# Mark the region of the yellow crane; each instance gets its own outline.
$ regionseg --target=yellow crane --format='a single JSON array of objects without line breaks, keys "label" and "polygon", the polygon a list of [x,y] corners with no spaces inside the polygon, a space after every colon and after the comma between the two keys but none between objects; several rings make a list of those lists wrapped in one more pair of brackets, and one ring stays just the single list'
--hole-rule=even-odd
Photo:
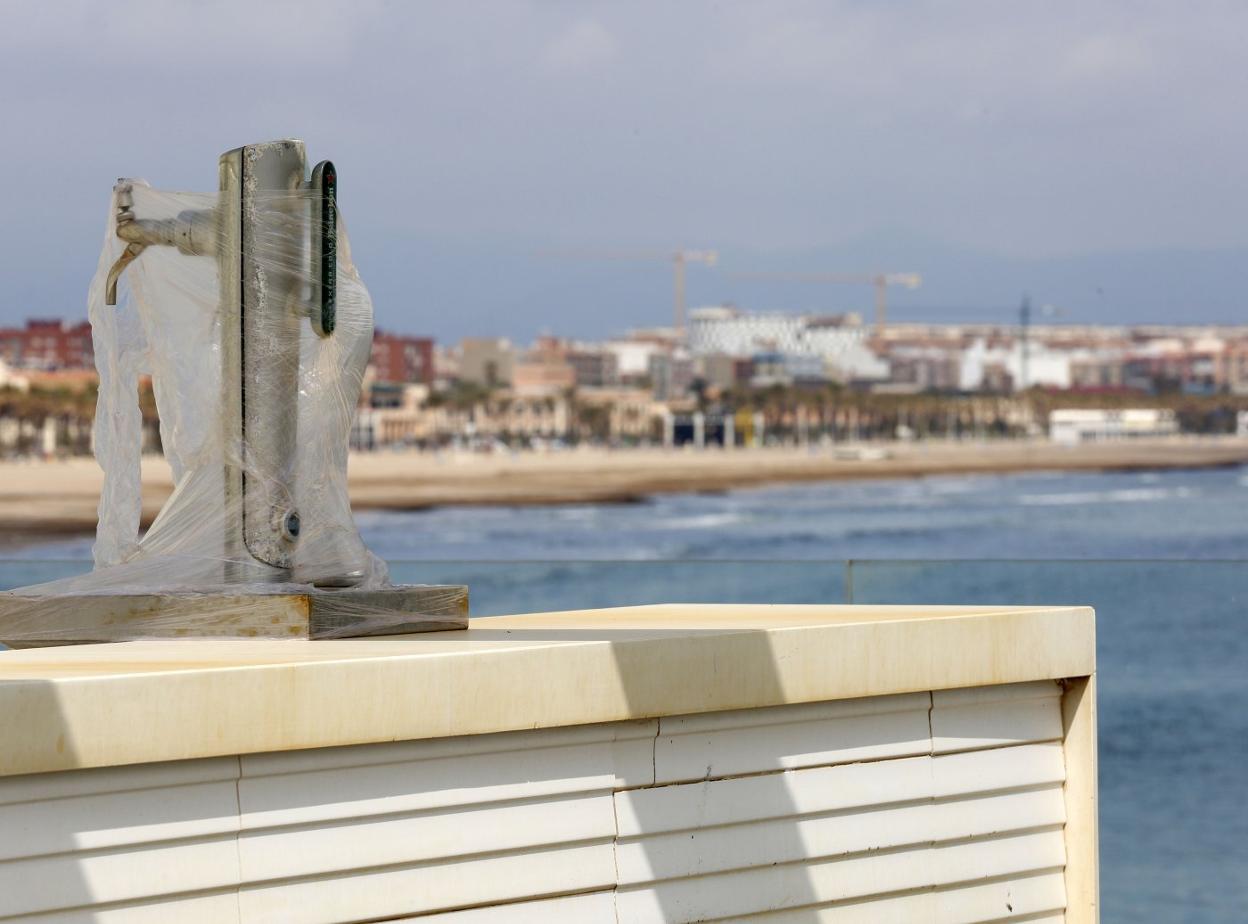
[{"label": "yellow crane", "polygon": [[909,272],[810,273],[770,272],[739,272],[730,274],[730,278],[747,279],[762,279],[816,283],[872,285],[875,291],[875,324],[877,336],[882,336],[887,323],[887,290],[889,286],[900,286],[910,289],[918,288],[922,282],[921,274]]},{"label": "yellow crane", "polygon": [[683,341],[686,328],[686,267],[690,264],[701,264],[713,268],[717,263],[720,255],[714,250],[679,249],[668,253],[656,252],[611,252],[579,251],[548,253],[544,255],[568,259],[632,261],[639,262],[668,262],[672,264],[674,275],[674,325],[678,338]]},{"label": "yellow crane", "polygon": [[685,337],[687,311],[685,293],[685,270],[688,263],[700,263],[713,268],[718,261],[718,252],[713,250],[678,250],[671,255],[674,267],[674,325],[679,339],[683,341]]}]

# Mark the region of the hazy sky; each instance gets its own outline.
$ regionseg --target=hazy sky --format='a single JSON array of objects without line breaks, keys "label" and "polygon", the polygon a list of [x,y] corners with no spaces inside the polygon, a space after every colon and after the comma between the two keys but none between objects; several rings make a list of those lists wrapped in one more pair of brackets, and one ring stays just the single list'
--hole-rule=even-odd
[{"label": "hazy sky", "polygon": [[[1241,2],[684,2],[190,2],[4,0],[0,45],[7,197],[0,239],[0,323],[32,314],[81,315],[115,176],[138,175],[161,187],[213,189],[217,154],[245,142],[293,135],[307,140],[311,160],[334,159],[353,245],[384,324],[451,337],[492,326],[516,334],[554,325],[592,333],[667,318],[670,278],[662,265],[598,268],[532,255],[546,248],[622,251],[716,246],[745,270],[762,262],[811,270],[860,268],[811,264],[833,257],[880,261],[905,252],[933,264],[890,268],[922,270],[933,283],[913,303],[998,304],[1060,266],[1108,252],[1220,251],[1231,266],[1248,244],[1248,4]],[[737,295],[721,274],[691,274],[693,302]],[[815,295],[745,289],[747,297],[779,308]],[[996,268],[953,274],[942,255],[970,253]],[[1161,312],[1192,289],[1163,275]],[[1073,302],[1102,285],[1081,277],[1062,298]],[[1219,292],[1218,316],[1233,314],[1239,298]],[[1008,267],[1047,266],[1034,281]]]}]

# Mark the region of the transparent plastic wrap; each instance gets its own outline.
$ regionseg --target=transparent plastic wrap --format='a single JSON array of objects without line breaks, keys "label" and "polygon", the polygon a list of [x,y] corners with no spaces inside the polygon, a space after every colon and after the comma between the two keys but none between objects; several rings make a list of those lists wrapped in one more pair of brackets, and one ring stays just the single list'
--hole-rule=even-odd
[{"label": "transparent plastic wrap", "polygon": [[[352,519],[347,486],[348,440],[372,344],[373,303],[354,265],[336,201],[336,172],[326,161],[306,175],[302,143],[285,141],[242,148],[221,156],[219,193],[161,192],[140,181],[120,180],[114,189],[104,243],[88,299],[100,385],[94,433],[96,456],[105,474],[91,574],[21,589],[0,602],[0,642],[82,640],[85,622],[137,623],[150,636],[234,634],[276,599],[329,601],[333,624],[365,629],[388,582],[384,563],[366,549]],[[145,534],[140,533],[141,381],[149,375],[159,415],[162,445],[176,488]],[[447,598],[447,613],[460,606]]]}]

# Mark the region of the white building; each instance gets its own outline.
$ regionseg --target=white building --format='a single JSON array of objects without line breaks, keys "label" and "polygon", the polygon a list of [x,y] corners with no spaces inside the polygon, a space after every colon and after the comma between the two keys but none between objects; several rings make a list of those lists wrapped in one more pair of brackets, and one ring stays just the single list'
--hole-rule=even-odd
[{"label": "white building", "polygon": [[825,354],[825,366],[827,379],[840,382],[886,382],[890,376],[890,364],[872,351],[865,343],[860,341],[848,345],[845,349],[833,354]]},{"label": "white building", "polygon": [[959,386],[962,391],[975,391],[983,387],[989,370],[993,368],[1003,369],[1009,376],[1015,389],[1037,386],[1066,390],[1072,387],[1072,363],[1090,357],[1090,351],[1070,350],[1055,350],[1035,341],[1028,345],[1025,362],[1022,341],[1016,338],[1005,345],[989,346],[984,338],[978,338],[962,353]]},{"label": "white building", "polygon": [[1174,411],[1166,409],[1058,409],[1051,412],[1049,418],[1049,434],[1052,441],[1068,445],[1090,442],[1147,437],[1163,437],[1175,435],[1180,431]]},{"label": "white building", "polygon": [[657,355],[665,355],[671,352],[671,347],[667,344],[647,339],[623,339],[610,341],[602,348],[615,356],[617,375],[622,379],[648,376],[650,372],[651,358]]},{"label": "white building", "polygon": [[820,376],[845,380],[887,378],[888,366],[866,347],[867,330],[856,315],[835,317],[746,312],[731,306],[697,308],[691,312],[688,335],[689,350],[696,356],[720,355],[751,357],[762,355],[790,357],[804,368],[813,368],[812,360],[819,360]]},{"label": "white building", "polygon": [[29,389],[29,379],[13,372],[3,359],[0,359],[0,388],[12,388],[16,390],[24,392]]},{"label": "white building", "polygon": [[801,353],[799,345],[804,327],[803,319],[799,316],[774,313],[747,313],[730,306],[694,309],[690,314],[688,344],[694,355],[706,355],[716,353],[738,356],[751,356],[757,353]]}]

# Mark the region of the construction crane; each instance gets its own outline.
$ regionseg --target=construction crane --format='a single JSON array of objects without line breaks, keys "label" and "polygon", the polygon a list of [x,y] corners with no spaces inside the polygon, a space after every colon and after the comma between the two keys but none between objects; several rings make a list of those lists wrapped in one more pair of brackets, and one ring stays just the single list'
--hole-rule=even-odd
[{"label": "construction crane", "polygon": [[900,286],[910,289],[918,288],[923,281],[919,273],[884,272],[866,273],[798,273],[776,272],[741,272],[729,274],[732,278],[745,279],[762,279],[817,283],[870,285],[875,289],[875,325],[877,337],[883,335],[887,322],[887,287]]},{"label": "construction crane", "polygon": [[591,251],[547,252],[543,255],[567,259],[642,262],[671,262],[674,274],[674,326],[679,340],[684,341],[686,327],[686,267],[690,264],[701,264],[711,268],[717,264],[720,255],[714,250],[679,249],[672,252],[597,252]]},{"label": "construction crane", "polygon": [[672,254],[674,269],[674,325],[679,339],[683,342],[686,331],[686,318],[685,275],[686,265],[691,262],[704,264],[709,267],[715,266],[718,261],[718,252],[713,250],[678,250]]}]

